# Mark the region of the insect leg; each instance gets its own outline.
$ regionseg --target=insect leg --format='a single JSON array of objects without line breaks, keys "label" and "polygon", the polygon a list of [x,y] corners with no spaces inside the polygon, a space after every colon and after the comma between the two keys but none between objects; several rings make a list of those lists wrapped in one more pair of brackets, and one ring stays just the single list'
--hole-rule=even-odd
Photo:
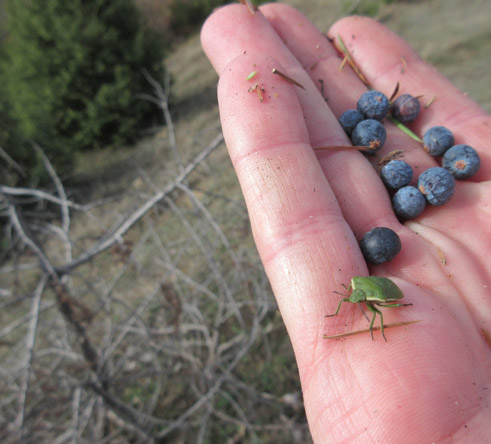
[{"label": "insect leg", "polygon": [[351,291],[352,287],[352,284],[349,284],[349,286],[346,286],[346,285],[342,283],[343,284],[341,284],[343,288],[347,291]]},{"label": "insect leg", "polygon": [[340,309],[342,302],[350,302],[349,298],[344,298],[340,300],[336,311],[334,314],[326,315],[325,316],[327,317],[336,316],[338,313]]},{"label": "insect leg", "polygon": [[370,325],[370,332],[372,337],[372,341],[374,339],[373,334],[373,326],[377,313],[380,315],[381,321],[381,333],[385,341],[387,341],[385,336],[384,333],[383,316],[382,312],[378,309],[371,303],[367,303],[367,308],[373,313],[373,317],[371,322]]}]

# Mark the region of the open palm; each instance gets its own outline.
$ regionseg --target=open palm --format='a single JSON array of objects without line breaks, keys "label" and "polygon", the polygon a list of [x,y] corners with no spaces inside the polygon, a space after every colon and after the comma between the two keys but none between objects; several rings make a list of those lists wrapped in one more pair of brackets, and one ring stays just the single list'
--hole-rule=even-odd
[{"label": "open palm", "polygon": [[[218,95],[224,136],[248,206],[255,240],[294,347],[312,436],[316,443],[430,443],[435,442],[489,443],[489,399],[491,392],[491,229],[489,225],[491,214],[490,159],[491,117],[416,56],[403,40],[372,19],[357,17],[342,19],[327,33],[330,39],[341,37],[371,86],[389,96],[399,82],[400,92],[423,96],[422,101],[435,100],[410,127],[418,134],[435,125],[447,126],[455,135],[456,143],[467,143],[479,151],[482,167],[470,181],[458,181],[452,201],[441,207],[428,207],[419,218],[401,225],[392,212],[390,199],[377,173],[379,156],[368,157],[354,150],[315,151],[311,148],[350,144],[336,120],[343,111],[355,107],[356,100],[367,88],[350,68],[340,69],[340,60],[331,42],[295,10],[279,3],[265,6],[253,15],[244,5],[232,5],[216,11],[205,24],[202,33],[203,48],[220,76]],[[366,328],[368,323],[357,306],[344,303],[337,317],[325,318],[336,310],[343,284],[348,284],[353,276],[371,275],[391,277],[405,294],[404,301],[414,306],[383,309],[386,324],[421,319],[421,323],[386,330],[387,343],[376,333],[373,342],[368,333],[339,340],[325,340],[322,336]],[[356,240],[374,226],[390,227],[398,233],[402,242],[402,252],[389,264],[367,267]],[[420,145],[387,121],[387,142],[378,155],[402,149],[406,161],[412,165],[416,175],[437,163]],[[271,71],[275,68],[299,82],[304,88],[293,85]]]}]

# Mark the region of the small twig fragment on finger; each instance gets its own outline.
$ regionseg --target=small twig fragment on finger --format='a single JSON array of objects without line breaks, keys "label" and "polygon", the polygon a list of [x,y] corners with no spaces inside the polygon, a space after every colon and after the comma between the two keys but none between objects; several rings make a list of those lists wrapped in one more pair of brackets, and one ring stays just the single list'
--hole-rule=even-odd
[{"label": "small twig fragment on finger", "polygon": [[348,61],[349,57],[348,55],[345,55],[339,67],[339,71],[342,71],[343,70],[345,66]]},{"label": "small twig fragment on finger", "polygon": [[369,151],[373,151],[373,147],[365,146],[342,145],[334,145],[332,146],[326,146],[316,147],[312,148],[316,151],[335,150],[350,150]]},{"label": "small twig fragment on finger", "polygon": [[347,62],[358,77],[366,86],[370,87],[369,83],[360,70],[356,65],[349,52],[343,41],[339,35],[338,35],[336,40],[334,41],[334,45],[337,50],[341,52],[344,56],[341,66],[344,66]]},{"label": "small twig fragment on finger", "polygon": [[447,263],[446,259],[442,250],[438,247],[438,254],[440,258],[440,262],[444,265],[448,264]]},{"label": "small twig fragment on finger", "polygon": [[481,334],[489,348],[491,348],[491,335],[489,331],[484,328],[481,328]]},{"label": "small twig fragment on finger", "polygon": [[257,91],[256,92],[259,98],[260,102],[262,102],[264,101],[264,97],[263,93],[265,92],[263,88],[261,88],[256,82],[256,84],[252,86],[248,89],[248,93],[249,92]]},{"label": "small twig fragment on finger", "polygon": [[327,103],[328,100],[326,96],[325,97],[324,87],[324,83],[323,79],[318,79],[318,81],[320,84],[320,89],[321,95]]},{"label": "small twig fragment on finger", "polygon": [[398,81],[394,90],[389,99],[389,102],[392,102],[396,96],[399,90],[400,85]]},{"label": "small twig fragment on finger", "polygon": [[377,163],[380,166],[384,166],[391,161],[399,158],[403,156],[403,151],[401,150],[395,150],[388,153],[380,159]]},{"label": "small twig fragment on finger", "polygon": [[404,74],[407,68],[407,63],[404,56],[401,56],[402,67],[401,70],[401,74]]},{"label": "small twig fragment on finger", "polygon": [[[370,328],[366,329],[358,330],[355,331],[344,333],[333,335],[328,335],[324,334],[323,337],[325,339],[338,339],[342,338],[370,332]],[[384,329],[408,325],[421,322],[421,320],[415,320],[411,321],[404,321],[391,324],[385,324]],[[382,329],[378,326],[373,326],[373,331]]]},{"label": "small twig fragment on finger", "polygon": [[433,95],[430,99],[425,105],[425,109],[428,109],[434,101],[436,99],[436,95],[437,94]]},{"label": "small twig fragment on finger", "polygon": [[295,80],[285,74],[281,72],[275,68],[273,68],[272,73],[278,76],[292,84],[305,90],[305,89],[302,84],[301,84]]},{"label": "small twig fragment on finger", "polygon": [[240,0],[240,3],[246,5],[248,8],[251,14],[254,15],[255,13],[256,8],[255,7],[252,3],[251,0]]}]

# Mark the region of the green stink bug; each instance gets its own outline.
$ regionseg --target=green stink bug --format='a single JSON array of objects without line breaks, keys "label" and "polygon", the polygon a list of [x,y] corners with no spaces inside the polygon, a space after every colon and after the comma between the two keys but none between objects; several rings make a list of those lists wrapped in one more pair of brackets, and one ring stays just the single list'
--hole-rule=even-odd
[{"label": "green stink bug", "polygon": [[356,276],[351,279],[350,287],[342,286],[348,291],[352,293],[348,295],[337,293],[347,297],[340,299],[336,312],[330,315],[326,315],[326,317],[336,316],[338,313],[343,302],[359,303],[364,302],[373,315],[370,325],[370,332],[373,341],[373,325],[378,312],[381,319],[381,332],[385,341],[387,340],[384,334],[383,313],[375,306],[386,307],[392,307],[409,306],[413,304],[393,303],[402,299],[404,295],[397,285],[388,278],[372,276],[364,277]]}]

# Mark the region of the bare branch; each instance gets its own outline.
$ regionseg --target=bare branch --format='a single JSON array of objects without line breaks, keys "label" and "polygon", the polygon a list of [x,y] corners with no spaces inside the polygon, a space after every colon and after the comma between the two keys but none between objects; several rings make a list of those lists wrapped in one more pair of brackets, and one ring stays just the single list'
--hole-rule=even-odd
[{"label": "bare branch", "polygon": [[20,439],[22,440],[27,394],[29,387],[29,382],[31,371],[31,364],[33,356],[35,342],[40,310],[41,298],[47,282],[49,278],[45,272],[41,277],[36,287],[31,305],[30,318],[30,322],[26,339],[26,355],[24,359],[24,369],[22,378],[19,402],[19,410],[15,425],[20,432]]},{"label": "bare branch", "polygon": [[[12,333],[16,329],[20,327],[31,320],[31,314],[27,314],[21,317],[20,317],[3,328],[0,332],[0,339]],[[53,302],[46,302],[41,304],[40,311],[43,312],[57,305]]]},{"label": "bare branch", "polygon": [[182,183],[193,170],[215,149],[222,143],[224,135],[220,134],[190,162],[176,178],[163,189],[151,198],[136,211],[125,219],[123,223],[109,236],[84,253],[74,260],[56,269],[59,274],[64,274],[85,263],[86,263],[121,239],[124,234],[151,209],[159,202],[170,194],[176,188],[178,184]]},{"label": "bare branch", "polygon": [[0,193],[5,195],[16,196],[31,196],[43,200],[49,201],[53,203],[57,204],[61,206],[65,205],[74,209],[82,211],[87,211],[88,207],[80,205],[68,200],[64,200],[56,197],[46,192],[40,190],[28,188],[18,187],[11,187],[3,185],[0,185]]},{"label": "bare branch", "polygon": [[[245,324],[239,311],[235,306],[231,290],[219,269],[217,262],[212,255],[208,248],[203,244],[202,240],[184,216],[180,209],[174,203],[170,198],[166,198],[167,203],[171,209],[177,216],[181,220],[183,225],[188,231],[194,241],[205,258],[210,267],[217,282],[229,301],[232,303],[232,308],[237,318],[242,326]],[[222,315],[223,307],[218,312],[217,317],[219,320]]]},{"label": "bare branch", "polygon": [[31,144],[41,159],[46,170],[50,176],[54,184],[61,201],[62,229],[66,236],[66,242],[64,242],[65,247],[66,259],[69,262],[72,258],[72,246],[69,240],[70,216],[69,210],[67,202],[67,197],[63,185],[51,163],[39,145],[31,140]]},{"label": "bare branch", "polygon": [[154,298],[159,289],[157,288],[153,291],[148,293],[147,297],[141,302],[130,318],[126,321],[123,329],[116,339],[112,343],[110,347],[104,352],[104,358],[106,359],[111,356],[118,347],[128,333],[130,328],[141,316],[143,312]]},{"label": "bare branch", "polygon": [[226,249],[227,253],[228,253],[235,264],[239,264],[239,259],[231,247],[230,243],[226,236],[207,209],[196,196],[194,192],[190,188],[184,184],[180,183],[181,184],[176,185],[189,196],[192,201],[198,208],[203,214],[208,222],[215,232]]},{"label": "bare branch", "polygon": [[250,348],[253,344],[257,336],[259,329],[259,318],[254,318],[253,326],[251,328],[248,340],[236,354],[230,364],[225,368],[223,372],[206,394],[205,394],[166,428],[157,434],[156,437],[160,439],[166,436],[174,430],[182,426],[186,420],[199,410],[203,405],[207,404],[220,389],[222,385],[228,376],[247,353]]},{"label": "bare branch", "polygon": [[57,275],[56,271],[52,265],[48,258],[43,251],[31,238],[26,232],[23,225],[20,220],[15,207],[13,204],[9,204],[8,209],[11,220],[17,232],[24,244],[28,246],[34,253],[38,258],[42,264],[42,268],[52,277],[56,277]]},{"label": "bare branch", "polygon": [[129,421],[132,427],[138,430],[139,433],[143,433],[146,438],[152,438],[147,429],[147,428],[142,425],[141,420],[143,419],[154,425],[163,425],[165,422],[137,411],[121,401],[117,398],[106,391],[103,387],[98,384],[90,381],[87,386],[103,398],[106,403],[115,413]]},{"label": "bare branch", "polygon": [[62,227],[66,234],[68,232],[70,223],[69,212],[67,204],[67,197],[63,185],[51,163],[46,155],[39,145],[33,141],[31,141],[31,144],[37,153],[40,157],[46,170],[50,176],[57,190],[59,196],[62,201],[61,207],[62,209]]},{"label": "bare branch", "polygon": [[[169,108],[170,80],[170,74],[166,72],[164,88],[161,86],[159,82],[152,77],[146,69],[144,69],[143,73],[146,79],[154,89],[156,97],[156,100],[150,99],[152,102],[157,103],[162,110],[167,129],[168,129],[168,138],[171,149],[173,151],[176,162],[181,172],[182,172],[183,168],[182,158],[181,158],[177,144],[174,125]],[[149,100],[147,95],[142,95],[139,97]]]},{"label": "bare branch", "polygon": [[81,387],[76,387],[73,394],[72,405],[73,428],[72,441],[73,444],[77,444],[78,442],[80,423],[80,409]]}]

